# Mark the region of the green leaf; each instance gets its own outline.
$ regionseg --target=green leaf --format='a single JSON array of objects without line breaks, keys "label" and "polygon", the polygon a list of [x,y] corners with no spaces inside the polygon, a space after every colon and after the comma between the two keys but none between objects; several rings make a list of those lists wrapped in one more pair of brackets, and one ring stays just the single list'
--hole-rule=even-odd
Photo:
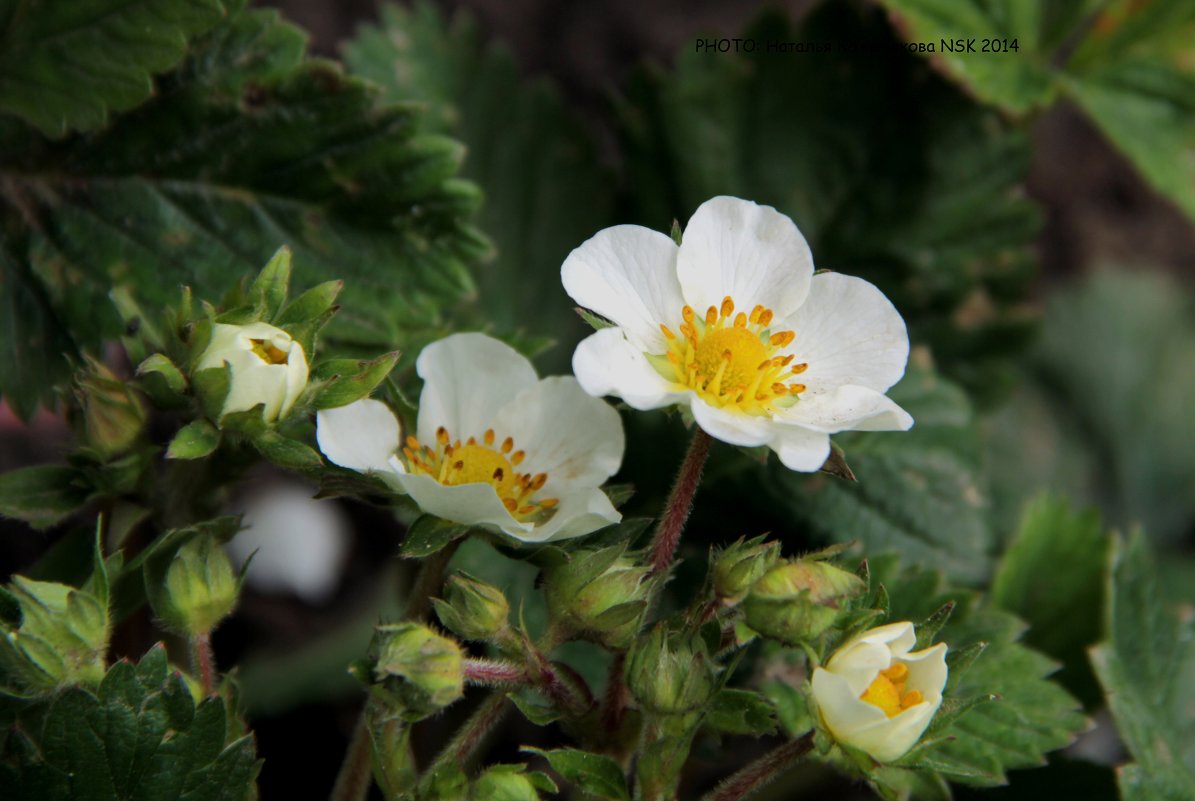
[{"label": "green leaf", "polygon": [[369,395],[391,372],[398,360],[400,353],[393,352],[372,360],[362,361],[347,359],[332,360],[321,365],[316,374],[328,377],[329,382],[319,389],[314,398],[314,404],[316,409],[327,409],[346,405]]},{"label": "green leaf", "polygon": [[484,320],[505,332],[528,326],[533,333],[549,333],[562,344],[549,354],[548,367],[567,370],[573,344],[588,333],[571,312],[572,305],[559,282],[559,268],[570,251],[610,222],[613,181],[604,169],[589,131],[571,117],[551,86],[522,77],[514,59],[505,49],[487,44],[478,24],[460,12],[448,22],[433,4],[421,1],[410,10],[391,3],[383,6],[381,26],[365,26],[344,53],[351,70],[384,86],[389,99],[420,102],[430,108],[429,122],[439,132],[458,138],[469,148],[462,174],[482,187],[487,198],[477,222],[494,240],[495,258],[476,273]]},{"label": "green leaf", "polygon": [[323,460],[319,453],[304,443],[273,431],[265,431],[253,437],[253,445],[270,461],[282,467],[298,470],[317,470],[323,466]]},{"label": "green leaf", "polygon": [[160,407],[171,408],[182,406],[185,402],[183,395],[187,388],[187,379],[174,363],[162,353],[155,353],[144,359],[135,371],[141,380],[141,386],[148,396]]},{"label": "green leaf", "polygon": [[1024,642],[1064,663],[1057,679],[1092,707],[1098,701],[1099,693],[1087,662],[1086,648],[1100,639],[1104,604],[1104,577],[1111,540],[1104,530],[1097,512],[1076,513],[1061,499],[1043,495],[1025,508],[1017,534],[999,563],[991,588],[991,600],[997,606],[1018,615],[1031,625]]},{"label": "green leaf", "polygon": [[999,115],[978,107],[924,63],[898,45],[883,14],[866,4],[821,3],[795,27],[779,16],[764,16],[742,34],[759,42],[848,42],[868,52],[721,54],[715,57],[685,48],[672,72],[645,71],[630,82],[621,108],[621,131],[631,193],[626,199],[635,221],[659,230],[674,218],[685,220],[704,200],[724,193],[771,205],[792,218],[810,243],[816,265],[864,277],[878,286],[904,315],[914,342],[930,343],[942,371],[983,401],[1000,397],[1012,384],[1011,360],[1028,344],[1033,319],[1025,305],[1036,262],[1030,249],[1041,218],[1023,190],[1030,154],[1028,137]]},{"label": "green leaf", "polygon": [[152,75],[177,65],[186,54],[188,39],[214,26],[225,12],[219,0],[90,0],[66,4],[9,2],[0,7],[0,111],[18,115],[50,137],[59,137],[72,130],[92,131],[106,124],[110,111],[128,110],[147,100],[153,91]]},{"label": "green leaf", "polygon": [[400,555],[409,558],[423,558],[439,551],[451,543],[467,534],[472,526],[455,523],[424,513],[410,525],[400,547]]},{"label": "green leaf", "polygon": [[180,429],[168,446],[167,458],[188,460],[206,457],[216,450],[220,443],[220,432],[209,422],[201,419],[192,422]]},{"label": "green leaf", "polygon": [[0,515],[20,519],[39,529],[47,528],[62,520],[80,509],[87,500],[88,492],[83,484],[81,474],[73,468],[54,465],[43,465],[14,470],[0,475]]},{"label": "green leaf", "polygon": [[254,281],[249,290],[249,297],[251,302],[262,309],[262,313],[265,319],[271,320],[278,315],[286,301],[292,269],[292,253],[284,244],[270,259]]},{"label": "green leaf", "polygon": [[[976,592],[948,587],[937,573],[903,567],[894,556],[870,559],[873,587],[883,583],[891,600],[891,621],[924,619],[951,600],[957,605],[937,640],[947,643],[949,674],[943,707],[924,738],[936,743],[920,746],[895,765],[923,772],[932,771],[958,783],[992,786],[1006,782],[1006,771],[1042,765],[1046,753],[1067,746],[1088,724],[1076,701],[1049,676],[1058,665],[1020,641],[1026,625],[1012,615],[981,602]],[[974,656],[976,643],[988,644],[968,668],[956,657]]]},{"label": "green leaf", "polygon": [[[6,305],[37,292],[40,304],[4,322],[14,329],[6,349],[48,340],[46,328],[55,324],[71,331],[79,347],[93,348],[124,333],[121,321],[107,297],[113,290],[127,289],[142,309],[174,304],[180,284],[189,284],[199,297],[217,298],[242,276],[255,273],[283,245],[291,246],[295,285],[313,286],[335,275],[346,279],[345,310],[329,327],[324,343],[352,350],[391,350],[434,337],[445,328],[442,309],[465,299],[473,289],[467,267],[488,250],[482,236],[466,222],[481,200],[475,186],[454,177],[464,152],[459,143],[420,131],[420,113],[414,106],[383,106],[377,90],[324,60],[305,58],[305,36],[269,10],[244,9],[240,1],[219,25],[195,41],[182,65],[160,79],[159,91],[142,106],[89,137],[0,151],[0,216],[11,261],[28,267],[28,274],[5,265],[3,283]],[[18,392],[19,376],[5,376],[0,393]],[[73,346],[49,353],[50,364],[60,363]]]},{"label": "green leaf", "polygon": [[1189,615],[1180,615],[1156,587],[1157,570],[1143,536],[1136,534],[1126,543],[1117,543],[1110,560],[1106,641],[1092,651],[1092,663],[1105,691],[1119,733],[1136,762],[1120,770],[1119,781],[1123,798],[1166,801],[1195,797],[1195,720],[1192,688],[1195,675],[1195,629]]},{"label": "green leaf", "polygon": [[344,287],[344,282],[340,280],[333,280],[316,285],[302,294],[286,307],[275,321],[277,325],[284,327],[290,324],[302,323],[320,318],[332,308],[333,304]]},{"label": "green leaf", "polygon": [[583,791],[605,799],[615,799],[619,801],[631,801],[622,770],[615,761],[607,757],[574,749],[543,750],[530,747],[522,747],[524,752],[536,754],[545,758],[553,769],[567,781],[574,784]]},{"label": "green leaf", "polygon": [[963,392],[918,362],[916,353],[904,378],[888,395],[912,414],[916,425],[908,432],[847,433],[836,438],[848,455],[859,482],[852,483],[824,475],[806,476],[773,464],[769,478],[770,494],[784,509],[804,519],[821,535],[840,542],[859,540],[868,554],[898,549],[910,563],[936,567],[961,580],[973,582],[987,575],[993,536],[987,516],[986,479],[980,465],[979,440],[972,421],[971,408]]},{"label": "green leaf", "polygon": [[713,696],[705,710],[704,724],[714,730],[731,734],[742,734],[757,737],[774,732],[777,727],[777,718],[774,706],[758,693],[739,689],[722,689]]}]

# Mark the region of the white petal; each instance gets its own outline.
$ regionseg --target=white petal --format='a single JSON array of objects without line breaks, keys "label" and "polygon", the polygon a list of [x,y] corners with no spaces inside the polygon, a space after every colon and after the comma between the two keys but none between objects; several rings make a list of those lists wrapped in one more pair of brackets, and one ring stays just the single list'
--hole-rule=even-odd
[{"label": "white petal", "polygon": [[280,412],[280,417],[285,417],[304,390],[308,380],[309,373],[308,366],[302,346],[297,342],[291,341],[288,353],[285,394]]},{"label": "white petal", "polygon": [[749,312],[757,304],[770,308],[779,319],[787,318],[806,300],[813,271],[812,255],[804,238],[792,220],[770,207],[731,197],[715,197],[699,206],[685,229],[677,260],[677,272],[685,299],[700,315],[710,306],[719,306],[725,296],[731,296],[738,309]]},{"label": "white petal", "polygon": [[849,738],[845,738],[848,744],[865,751],[881,762],[889,762],[899,758],[909,751],[916,743],[928,726],[936,710],[936,705],[922,702],[877,725],[855,731]]},{"label": "white petal", "polygon": [[549,520],[537,526],[530,533],[511,535],[527,542],[540,542],[555,541],[584,535],[620,521],[622,516],[613,506],[604,492],[596,488],[576,492],[563,498],[555,513]]},{"label": "white petal", "polygon": [[493,427],[499,440],[507,436],[513,437],[516,447],[526,452],[526,460],[518,469],[529,474],[547,473],[548,479],[540,496],[560,498],[578,488],[596,488],[619,469],[625,448],[625,436],[619,414],[607,403],[586,393],[572,376],[544,378],[502,408],[494,420]]},{"label": "white petal", "polygon": [[483,483],[473,483],[454,486],[441,485],[428,475],[404,473],[392,477],[423,511],[446,520],[466,525],[492,526],[516,537],[523,537],[533,526],[516,521],[504,507],[492,485]]},{"label": "white petal", "polygon": [[784,426],[771,446],[787,469],[802,472],[815,472],[823,466],[830,453],[830,439],[827,433],[792,426]]},{"label": "white petal", "polygon": [[811,681],[812,694],[824,721],[836,739],[846,741],[857,731],[883,722],[887,719],[883,709],[860,700],[861,691],[857,692],[844,677],[824,668],[815,668]]},{"label": "white petal", "polygon": [[342,407],[322,410],[317,413],[316,439],[320,449],[329,460],[338,465],[362,472],[390,472],[388,464],[400,445],[401,433],[400,424],[392,412],[384,403],[370,399],[363,399]]},{"label": "white petal", "polygon": [[798,361],[810,365],[799,380],[817,392],[851,383],[883,392],[896,383],[904,374],[909,352],[909,342],[905,323],[893,305],[874,285],[860,278],[833,273],[822,273],[813,277],[808,297],[795,313],[773,324],[772,328],[793,330],[796,334],[795,344],[790,348]]},{"label": "white petal", "polygon": [[594,333],[580,343],[574,353],[572,367],[580,386],[589,394],[598,397],[609,395],[620,397],[629,405],[640,410],[653,409],[683,401],[689,393],[664,379],[648,362],[640,350],[628,342],[619,328],[606,328]]},{"label": "white petal", "polygon": [[854,696],[858,697],[874,682],[878,674],[891,666],[892,656],[890,648],[884,643],[854,641],[838,649],[826,665],[826,669],[844,679],[850,687]]},{"label": "white petal", "polygon": [[944,643],[939,643],[931,647],[905,655],[899,659],[908,667],[909,673],[906,686],[910,690],[919,690],[928,702],[940,702],[948,674],[948,669],[945,659],[948,646]]},{"label": "white petal", "polygon": [[699,397],[693,396],[691,406],[695,422],[707,433],[719,440],[735,445],[746,447],[753,447],[769,443],[776,435],[779,428],[770,418],[749,415],[725,410],[709,405]]},{"label": "white petal", "polygon": [[854,385],[843,385],[825,392],[813,391],[802,393],[797,403],[777,415],[777,420],[817,431],[832,433],[847,430],[908,430],[913,424],[913,419],[907,412],[881,392],[866,387]]},{"label": "white petal", "polygon": [[900,621],[872,628],[864,631],[854,637],[839,649],[839,653],[849,650],[853,646],[860,643],[872,643],[886,645],[895,655],[902,656],[908,653],[916,642],[915,627],[910,621]]},{"label": "white petal", "polygon": [[237,369],[234,364],[228,393],[225,399],[222,414],[248,410],[259,404],[265,404],[263,414],[266,420],[276,420],[286,395],[287,366],[267,364],[258,360],[256,364],[246,369]]},{"label": "white petal", "polygon": [[434,442],[436,429],[444,426],[455,440],[483,434],[499,410],[524,390],[537,382],[538,378],[530,361],[506,344],[482,334],[464,333],[449,336],[425,347],[416,361],[418,375],[425,381],[420,400],[416,436],[424,443]]},{"label": "white petal", "polygon": [[636,225],[622,225],[602,230],[570,253],[560,271],[565,290],[575,301],[618,324],[641,350],[661,354],[667,350],[659,325],[663,323],[672,326],[679,324],[684,303],[676,273],[677,246],[667,235]]}]

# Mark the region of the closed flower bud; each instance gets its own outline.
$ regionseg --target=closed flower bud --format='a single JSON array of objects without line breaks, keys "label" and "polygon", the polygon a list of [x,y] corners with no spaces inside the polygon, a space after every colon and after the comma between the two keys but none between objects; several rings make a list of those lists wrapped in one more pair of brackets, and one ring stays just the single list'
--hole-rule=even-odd
[{"label": "closed flower bud", "polygon": [[9,587],[9,593],[19,604],[21,616],[20,626],[4,627],[0,641],[0,675],[6,675],[14,684],[10,691],[35,694],[50,692],[61,685],[76,684],[98,685],[104,675],[109,628],[108,611],[104,600],[90,592],[61,584],[31,580],[18,576]]},{"label": "closed flower bud", "polygon": [[250,409],[264,403],[263,417],[268,423],[285,417],[305,388],[308,378],[308,364],[302,346],[283,330],[262,322],[243,325],[214,324],[208,345],[197,362],[197,371],[228,365],[230,371],[228,388],[219,416]]},{"label": "closed flower bud", "polygon": [[780,546],[778,542],[765,543],[762,536],[748,541],[740,540],[717,555],[713,568],[714,588],[717,595],[725,604],[732,605],[741,602],[755,582],[774,566],[779,557]]},{"label": "closed flower bud", "polygon": [[[499,765],[490,768],[480,775],[471,787],[470,801],[540,801],[540,796],[536,786],[531,777],[524,773],[522,765]],[[537,778],[547,779],[541,774],[537,774]]]},{"label": "closed flower bud", "polygon": [[823,561],[797,560],[776,565],[754,583],[744,604],[747,625],[762,634],[794,645],[818,636],[833,624],[839,615],[841,602],[860,594],[866,589],[865,582],[857,576]]},{"label": "closed flower bud", "polygon": [[387,682],[413,720],[425,717],[454,702],[463,695],[464,674],[462,653],[458,644],[425,626],[412,623],[403,623],[379,626],[375,674],[379,680],[394,679]]},{"label": "closed flower bud", "polygon": [[708,702],[714,692],[715,678],[710,659],[703,641],[697,636],[685,637],[671,635],[663,625],[657,625],[648,636],[639,638],[630,650],[626,671],[626,682],[633,696],[644,709],[659,714],[678,714],[698,710]]},{"label": "closed flower bud", "polygon": [[436,613],[443,624],[461,637],[470,640],[486,640],[495,638],[508,629],[509,604],[504,594],[496,587],[466,574],[460,573],[450,577],[445,583],[445,598],[434,600]]},{"label": "closed flower bud", "polygon": [[645,581],[651,571],[650,567],[642,566],[623,556],[621,547],[616,546],[598,551],[574,553],[568,562],[546,569],[545,588],[550,611],[573,630],[586,634],[609,647],[624,648],[628,646],[640,627],[651,585]]},{"label": "closed flower bud", "polygon": [[943,643],[912,653],[916,638],[913,623],[899,622],[864,631],[841,646],[823,667],[816,668],[812,677],[812,696],[823,723],[835,739],[845,745],[864,751],[880,762],[890,762],[906,754],[921,737],[940,705],[948,671],[945,659],[947,646]]},{"label": "closed flower bud", "polygon": [[104,460],[124,454],[133,444],[145,429],[146,411],[139,393],[120,379],[101,363],[89,359],[88,369],[80,374],[75,389],[82,411],[83,442]]},{"label": "closed flower bud", "polygon": [[240,588],[240,579],[218,539],[212,535],[198,534],[178,550],[165,572],[164,581],[157,581],[147,572],[147,595],[156,614],[169,629],[187,636],[208,634],[235,608]]}]

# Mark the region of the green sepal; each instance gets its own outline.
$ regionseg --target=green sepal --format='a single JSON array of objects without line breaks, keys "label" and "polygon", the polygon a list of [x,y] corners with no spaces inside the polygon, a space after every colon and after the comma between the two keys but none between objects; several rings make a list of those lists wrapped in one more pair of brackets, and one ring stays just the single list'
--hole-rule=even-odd
[{"label": "green sepal", "polygon": [[201,419],[192,422],[180,429],[171,441],[167,450],[166,458],[171,459],[188,460],[204,458],[214,452],[220,444],[221,438],[220,431],[207,420]]},{"label": "green sepal", "polygon": [[316,376],[326,381],[314,394],[312,401],[315,409],[325,409],[343,406],[368,396],[392,371],[400,356],[397,350],[372,360],[337,359],[324,362],[316,368]]},{"label": "green sepal", "polygon": [[761,694],[748,690],[727,688],[721,690],[713,696],[705,710],[704,725],[715,731],[731,734],[737,734],[758,737],[775,732],[777,728],[777,716],[775,707]]},{"label": "green sepal", "polygon": [[272,463],[285,468],[310,471],[317,470],[323,466],[323,460],[319,453],[309,446],[297,440],[285,436],[275,431],[265,430],[252,437],[251,441],[255,448]]},{"label": "green sepal", "polygon": [[292,254],[289,246],[283,245],[278,249],[258,275],[249,289],[249,300],[258,310],[257,320],[272,320],[278,315],[286,301],[292,269]]},{"label": "green sepal", "polygon": [[287,306],[276,319],[274,324],[281,327],[303,323],[322,317],[333,308],[334,302],[344,287],[344,280],[331,280],[319,284],[304,292]]},{"label": "green sepal", "polygon": [[400,548],[399,554],[406,558],[422,558],[435,553],[464,536],[471,530],[471,526],[447,521],[429,514],[423,514],[409,526]]},{"label": "green sepal", "polygon": [[164,354],[154,353],[141,362],[136,371],[141,388],[157,407],[167,409],[179,408],[186,404],[187,379],[180,369]]},{"label": "green sepal", "polygon": [[222,366],[203,369],[192,373],[192,382],[205,414],[209,419],[219,421],[231,384],[231,369],[227,363]]},{"label": "green sepal", "polygon": [[608,320],[601,316],[582,307],[575,307],[575,311],[582,319],[587,324],[596,331],[608,328],[615,327],[615,323]]}]

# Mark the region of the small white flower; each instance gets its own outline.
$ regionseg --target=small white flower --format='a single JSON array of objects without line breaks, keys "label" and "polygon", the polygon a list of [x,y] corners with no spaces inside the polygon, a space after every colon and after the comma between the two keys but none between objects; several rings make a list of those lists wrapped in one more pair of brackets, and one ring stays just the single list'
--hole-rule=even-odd
[{"label": "small white flower", "polygon": [[945,661],[947,646],[943,642],[917,652],[910,652],[916,640],[913,623],[899,622],[863,631],[838,649],[824,667],[815,668],[812,678],[812,694],[823,721],[833,736],[840,742],[866,752],[880,762],[890,762],[906,754],[923,734],[940,705],[948,671]]},{"label": "small white flower", "polygon": [[621,420],[613,407],[585,393],[572,377],[539,378],[530,362],[510,347],[483,334],[454,334],[423,349],[415,366],[424,380],[415,435],[402,442],[399,423],[386,405],[370,399],[317,413],[317,440],[322,451],[333,463],[359,471],[376,473],[402,493],[409,494],[425,512],[459,523],[490,527],[527,542],[545,542],[583,535],[622,519],[599,486],[620,467],[625,443]]},{"label": "small white flower", "polygon": [[772,208],[732,197],[716,197],[701,205],[690,220],[679,247],[665,234],[629,224],[605,229],[573,251],[562,266],[563,285],[574,300],[615,322],[616,327],[600,330],[583,341],[574,353],[573,368],[582,387],[594,396],[616,395],[638,410],[688,403],[698,425],[712,436],[737,446],[770,446],[790,470],[819,470],[829,453],[829,434],[845,430],[907,430],[913,418],[883,394],[904,374],[909,348],[905,324],[897,311],[876,287],[863,279],[832,273],[814,274],[811,252],[794,222]]},{"label": "small white flower", "polygon": [[207,347],[198,362],[196,370],[222,367],[226,362],[231,370],[229,390],[220,416],[250,409],[259,404],[265,404],[263,416],[269,422],[286,416],[306,386],[308,378],[308,365],[302,346],[283,330],[263,322],[244,325],[215,324]]}]

